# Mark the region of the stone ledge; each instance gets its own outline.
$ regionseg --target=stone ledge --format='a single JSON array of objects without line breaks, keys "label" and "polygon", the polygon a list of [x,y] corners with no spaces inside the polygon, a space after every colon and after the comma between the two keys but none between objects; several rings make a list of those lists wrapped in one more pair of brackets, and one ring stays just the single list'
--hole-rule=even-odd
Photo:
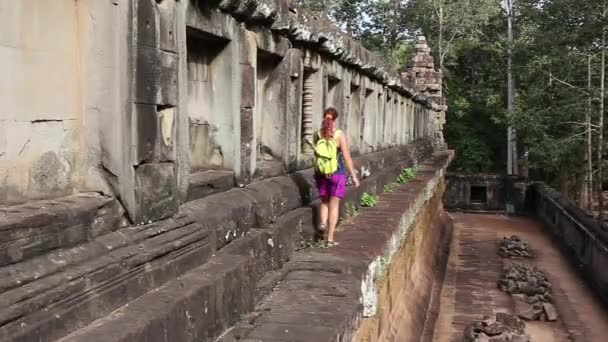
[{"label": "stone ledge", "polygon": [[20,205],[0,208],[0,267],[22,261],[55,249],[73,246],[118,229],[125,225],[127,221],[123,219],[124,211],[121,206],[114,198],[93,193],[82,193],[75,195],[48,200],[38,201]]},{"label": "stone ledge", "polygon": [[61,250],[49,255],[30,260],[32,264],[16,265],[12,268],[0,270],[7,276],[2,278],[4,291],[0,295],[0,340],[25,341],[55,339],[76,328],[106,314],[132,300],[199,265],[209,258],[214,249],[214,239],[212,233],[186,217],[143,226],[131,227],[106,235],[82,246],[67,250]]},{"label": "stone ledge", "polygon": [[232,242],[211,257],[207,263],[121,307],[106,317],[98,320],[88,326],[65,337],[62,341],[164,341],[167,336],[172,341],[209,341],[215,339],[224,331],[237,322],[241,315],[252,311],[258,295],[256,285],[267,272],[281,268],[294,252],[303,226],[310,225],[311,208],[300,208],[292,211],[281,217],[266,229],[252,228],[242,237]]},{"label": "stone ledge", "polygon": [[189,180],[189,184],[187,198],[187,202],[195,200],[221,192],[229,190],[235,186],[234,176],[235,176],[233,171],[210,170],[202,172],[191,174]]}]

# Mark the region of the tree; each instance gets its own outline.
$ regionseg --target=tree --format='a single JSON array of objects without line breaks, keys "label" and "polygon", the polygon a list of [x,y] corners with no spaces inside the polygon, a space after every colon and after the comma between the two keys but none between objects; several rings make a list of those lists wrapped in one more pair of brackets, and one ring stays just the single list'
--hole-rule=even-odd
[{"label": "tree", "polygon": [[500,9],[496,0],[415,0],[408,1],[406,16],[411,30],[421,30],[431,42],[431,48],[436,52],[438,65],[442,70],[447,59],[455,54],[455,45],[460,41],[476,42],[484,33],[483,28],[499,13]]},{"label": "tree", "polygon": [[[513,42],[513,28],[512,24],[514,15],[514,0],[504,0],[503,3],[504,8],[507,18],[507,111],[511,116],[515,111],[515,88],[513,70],[513,54],[512,50]],[[507,175],[518,175],[517,133],[515,128],[510,125],[507,129]]]}]

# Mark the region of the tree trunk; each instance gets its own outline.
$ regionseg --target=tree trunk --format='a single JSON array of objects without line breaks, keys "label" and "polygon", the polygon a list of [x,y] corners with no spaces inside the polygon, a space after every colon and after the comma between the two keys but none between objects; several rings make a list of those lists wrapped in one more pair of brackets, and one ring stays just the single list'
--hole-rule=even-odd
[{"label": "tree trunk", "polygon": [[439,70],[442,70],[443,62],[443,0],[439,0],[439,19],[438,17],[439,24],[439,33],[438,42]]},{"label": "tree trunk", "polygon": [[586,119],[586,146],[585,151],[586,169],[585,180],[582,191],[585,198],[581,204],[581,207],[591,212],[593,205],[593,198],[592,194],[593,188],[592,141],[591,112],[592,104],[591,85],[592,87],[591,55],[588,55],[587,64],[588,77],[587,82],[587,90],[588,94],[587,98]]},{"label": "tree trunk", "polygon": [[[515,89],[513,71],[512,51],[513,35],[512,19],[513,15],[513,0],[506,0],[507,8],[508,42],[507,79],[507,109],[510,115],[515,112]],[[507,170],[507,174],[512,175],[518,175],[517,142],[517,134],[515,128],[509,126],[507,135],[508,143],[507,147],[508,153]]]},{"label": "tree trunk", "polygon": [[[598,129],[599,130],[598,139],[597,164],[598,173],[597,180],[598,209],[599,211],[598,218],[600,222],[603,222],[603,180],[603,141],[604,119],[605,85],[605,79],[606,37],[606,30],[605,26],[602,26],[601,56],[600,92]],[[604,19],[606,15],[606,5],[604,5],[603,15]]]}]

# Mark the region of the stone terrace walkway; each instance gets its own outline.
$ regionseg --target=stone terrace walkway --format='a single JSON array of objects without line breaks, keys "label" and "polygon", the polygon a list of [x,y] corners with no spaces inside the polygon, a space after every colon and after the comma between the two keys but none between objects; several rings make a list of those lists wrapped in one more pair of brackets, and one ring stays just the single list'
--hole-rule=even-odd
[{"label": "stone terrace walkway", "polygon": [[497,289],[496,282],[499,277],[503,262],[497,252],[498,248],[496,242],[504,236],[518,235],[529,243],[535,257],[532,261],[539,269],[547,274],[552,284],[555,303],[561,318],[555,322],[527,322],[528,330],[532,341],[550,342],[555,341],[577,341],[602,342],[607,340],[608,332],[608,311],[604,309],[571,265],[543,231],[538,223],[532,219],[478,214],[450,213],[454,223],[453,237],[446,275],[441,293],[439,316],[436,323],[433,336],[425,341],[448,342],[461,341],[465,325],[485,315],[490,315],[496,312],[512,312],[514,304],[510,297]]}]

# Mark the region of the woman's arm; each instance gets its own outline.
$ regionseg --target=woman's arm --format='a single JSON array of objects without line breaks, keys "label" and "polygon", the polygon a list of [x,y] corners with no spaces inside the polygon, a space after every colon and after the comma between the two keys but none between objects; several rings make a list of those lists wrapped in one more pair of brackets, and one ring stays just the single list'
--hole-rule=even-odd
[{"label": "woman's arm", "polygon": [[345,165],[353,181],[353,184],[357,187],[359,186],[359,182],[356,171],[354,167],[347,141],[347,140],[345,135],[343,131],[340,137],[340,147],[344,159]]}]

